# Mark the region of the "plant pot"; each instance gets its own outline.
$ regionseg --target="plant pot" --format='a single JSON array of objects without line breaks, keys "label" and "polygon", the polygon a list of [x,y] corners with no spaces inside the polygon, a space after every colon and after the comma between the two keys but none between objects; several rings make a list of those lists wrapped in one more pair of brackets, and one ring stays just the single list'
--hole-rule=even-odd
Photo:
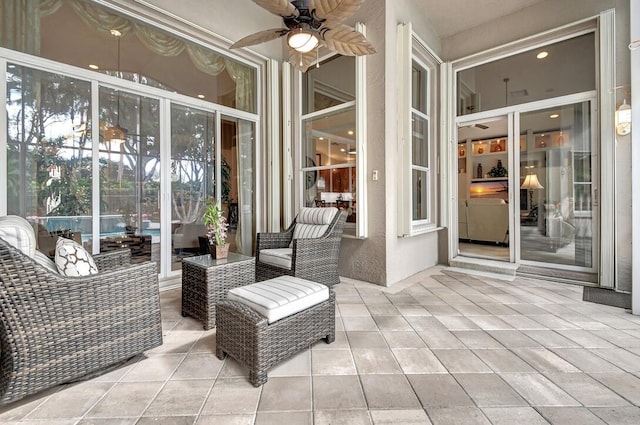
[{"label": "plant pot", "polygon": [[229,243],[226,243],[222,245],[210,244],[209,247],[209,251],[212,258],[217,259],[222,259],[227,258],[229,250]]}]

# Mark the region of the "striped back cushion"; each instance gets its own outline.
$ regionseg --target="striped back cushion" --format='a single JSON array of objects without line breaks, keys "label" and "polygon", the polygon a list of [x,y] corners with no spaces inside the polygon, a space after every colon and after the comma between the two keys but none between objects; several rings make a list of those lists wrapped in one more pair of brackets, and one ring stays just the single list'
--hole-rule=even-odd
[{"label": "striped back cushion", "polygon": [[322,236],[327,230],[331,222],[339,209],[331,207],[332,208],[302,208],[299,213],[296,219],[296,224],[294,228],[293,238],[290,246],[293,247],[293,240],[300,238],[317,238]]},{"label": "striped back cushion", "polygon": [[12,215],[0,217],[0,237],[10,244],[12,246],[21,251],[26,255],[33,258],[36,248],[36,240],[33,228],[29,222],[21,217]]}]

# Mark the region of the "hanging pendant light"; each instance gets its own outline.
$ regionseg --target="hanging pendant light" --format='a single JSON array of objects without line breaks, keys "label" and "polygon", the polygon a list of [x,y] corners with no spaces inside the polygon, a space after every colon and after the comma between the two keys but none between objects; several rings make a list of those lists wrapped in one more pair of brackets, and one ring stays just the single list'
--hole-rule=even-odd
[{"label": "hanging pendant light", "polygon": [[[128,131],[126,128],[121,127],[119,122],[120,116],[120,92],[118,89],[117,94],[117,103],[116,107],[117,117],[117,121],[115,126],[111,126],[106,128],[103,133],[104,140],[111,145],[120,145],[125,142]],[[112,28],[111,33],[117,40],[117,75],[120,76],[120,48],[121,32]]]}]

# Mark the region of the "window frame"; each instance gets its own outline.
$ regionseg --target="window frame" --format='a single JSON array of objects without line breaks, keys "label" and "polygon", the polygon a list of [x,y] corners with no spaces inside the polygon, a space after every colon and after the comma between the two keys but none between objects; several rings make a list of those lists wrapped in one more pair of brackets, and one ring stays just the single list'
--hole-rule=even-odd
[{"label": "window frame", "polygon": [[[397,237],[410,237],[432,232],[439,229],[437,210],[437,199],[438,157],[437,153],[438,135],[436,123],[438,122],[437,111],[440,83],[439,79],[440,67],[443,62],[413,31],[411,23],[397,25],[398,75],[398,150],[399,154],[398,181],[398,218]],[[416,165],[413,157],[414,137],[413,124],[414,116],[425,120],[427,127],[426,133],[427,165]],[[417,171],[427,174],[427,218],[414,219],[413,215],[415,206],[413,196],[417,189],[412,175]],[[416,64],[425,74],[424,94],[426,98],[426,112],[414,107],[412,103],[414,92],[412,73]]]},{"label": "window frame", "polygon": [[[356,156],[355,164],[341,164],[331,168],[356,168],[356,179],[355,183],[357,200],[355,209],[357,218],[355,223],[345,223],[345,229],[353,230],[353,235],[343,233],[343,237],[348,238],[364,239],[368,238],[367,201],[366,143],[367,138],[366,117],[367,112],[366,91],[366,56],[355,56],[355,99],[323,110],[303,114],[303,92],[308,88],[304,85],[301,71],[296,71],[294,78],[295,119],[294,130],[294,140],[302,140],[303,135],[304,121],[326,115],[355,108]],[[303,161],[303,148],[299,145],[294,148],[295,168],[295,189],[293,193],[295,201],[293,205],[297,210],[304,206],[305,171],[317,171],[320,167],[305,167]],[[355,29],[366,36],[366,26],[361,23],[356,23]],[[319,58],[320,63],[337,55],[332,53]],[[288,153],[291,149],[289,143],[285,138],[285,145],[283,149]],[[290,189],[285,187],[285,203]],[[286,163],[288,155],[285,155]],[[324,165],[321,169],[327,169]]]}]

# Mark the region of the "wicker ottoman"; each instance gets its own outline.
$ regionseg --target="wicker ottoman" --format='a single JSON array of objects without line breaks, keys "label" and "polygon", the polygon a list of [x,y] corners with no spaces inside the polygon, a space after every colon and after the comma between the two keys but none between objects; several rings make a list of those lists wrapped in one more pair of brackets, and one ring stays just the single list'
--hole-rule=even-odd
[{"label": "wicker ottoman", "polygon": [[220,302],[217,306],[216,325],[216,356],[221,360],[228,354],[249,369],[249,380],[256,387],[267,382],[267,371],[276,364],[307,348],[313,343],[323,338],[330,344],[335,340],[335,293],[325,285],[290,276],[282,276],[273,279],[230,290],[225,301]]}]

